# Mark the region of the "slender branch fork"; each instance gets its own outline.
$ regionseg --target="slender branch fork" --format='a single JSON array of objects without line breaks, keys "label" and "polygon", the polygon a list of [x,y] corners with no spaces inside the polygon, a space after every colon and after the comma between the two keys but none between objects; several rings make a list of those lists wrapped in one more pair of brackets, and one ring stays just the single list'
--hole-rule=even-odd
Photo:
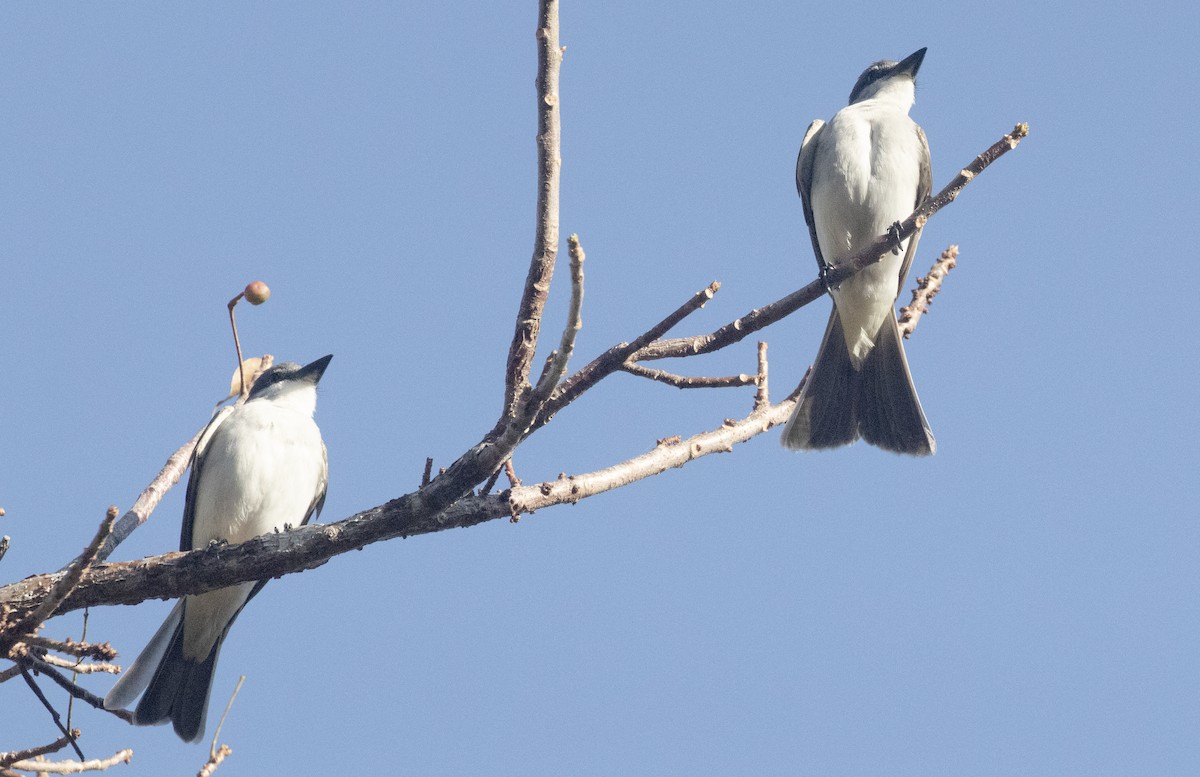
[{"label": "slender branch fork", "polygon": [[[536,384],[529,382],[559,243],[560,104],[558,90],[562,50],[559,44],[558,0],[541,0],[537,31],[538,191],[535,242],[506,365],[503,409],[493,429],[434,478],[427,467],[419,489],[335,523],[267,535],[221,549],[171,553],[129,562],[99,564],[123,537],[108,537],[59,601],[54,591],[69,570],[27,578],[0,588],[0,627],[26,622],[45,602],[54,600],[53,615],[89,606],[136,603],[149,598],[174,597],[315,568],[337,555],[379,541],[463,527],[580,500],[683,465],[696,458],[729,450],[787,420],[796,394],[774,405],[767,400],[765,348],[761,348],[756,375],[715,379],[685,377],[643,367],[637,362],[710,353],[738,342],[824,295],[825,283],[818,279],[777,301],[751,311],[708,334],[663,340],[679,322],[704,306],[721,288],[717,282],[705,288],[633,341],[612,346],[572,375],[565,374],[582,318],[584,252],[578,236],[570,236],[572,300],[558,348],[550,355]],[[496,475],[524,440],[597,383],[615,372],[628,372],[673,384],[757,385],[755,407],[744,419],[727,419],[719,426],[686,439],[668,438],[645,453],[601,470],[523,486],[510,471],[510,488],[491,495]],[[901,241],[956,197],[964,186],[1029,133],[1026,125],[1018,125],[964,169],[949,185],[900,224]],[[890,252],[895,237],[883,236],[825,280],[834,285]],[[165,480],[177,481],[182,469],[170,468]],[[477,494],[472,489],[486,482],[488,486]]]}]

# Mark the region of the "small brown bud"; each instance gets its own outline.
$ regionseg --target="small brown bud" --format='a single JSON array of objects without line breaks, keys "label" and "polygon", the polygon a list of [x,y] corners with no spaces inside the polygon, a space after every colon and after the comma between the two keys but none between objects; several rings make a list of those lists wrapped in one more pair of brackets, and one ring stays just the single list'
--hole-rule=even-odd
[{"label": "small brown bud", "polygon": [[270,289],[264,282],[257,280],[252,282],[245,287],[244,294],[245,299],[252,305],[259,305],[267,301],[270,295]]}]

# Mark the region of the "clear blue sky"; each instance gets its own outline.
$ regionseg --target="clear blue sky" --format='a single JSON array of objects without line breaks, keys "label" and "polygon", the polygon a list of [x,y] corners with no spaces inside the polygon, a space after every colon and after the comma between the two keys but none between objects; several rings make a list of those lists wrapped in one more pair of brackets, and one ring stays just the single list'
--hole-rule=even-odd
[{"label": "clear blue sky", "polygon": [[[637,334],[713,279],[724,288],[680,333],[704,332],[811,280],[815,267],[791,175],[807,122],[836,112],[866,64],[928,46],[913,114],[929,135],[936,188],[1020,119],[1033,133],[927,227],[918,272],[949,242],[961,245],[961,262],[907,350],[940,451],[932,460],[903,459],[863,446],[817,455],[786,454],[775,434],[611,494],[523,518],[372,547],[269,585],[236,625],[220,660],[213,707],[249,675],[221,738],[235,749],[219,775],[324,774],[331,768],[418,775],[1180,775],[1200,772],[1200,526],[1197,522],[1196,292],[1195,9],[1126,11],[1048,3],[696,3],[564,2],[562,233],[579,232],[589,257],[581,359]],[[499,412],[503,359],[533,238],[536,2],[503,3],[5,5],[0,11],[0,281],[5,327],[0,453],[0,532],[13,538],[0,581],[59,567],[82,548],[110,503],[126,509],[169,454],[203,424],[233,369],[224,303],[252,278],[264,278],[275,292],[266,307],[240,310],[245,350],[303,361],[334,352],[317,412],[330,456],[329,522],[414,489],[426,455],[444,466],[488,429]],[[749,410],[751,389],[688,393],[618,375],[571,408],[517,453],[517,470],[528,482],[595,469],[647,450],[658,437],[702,431]],[[206,750],[84,710],[77,718],[89,758],[133,746],[136,760],[113,774],[194,774]],[[815,352],[829,308],[824,300],[767,331],[776,395],[794,385]],[[154,602],[93,611],[89,632],[135,656],[170,606]],[[51,740],[55,730],[21,683],[0,685],[0,750]],[[175,549],[182,488],[116,554],[126,560]],[[671,366],[690,374],[753,371],[750,340],[724,354]],[[49,634],[79,636],[80,613],[52,622]],[[566,289],[557,286],[546,326],[557,335]]]}]

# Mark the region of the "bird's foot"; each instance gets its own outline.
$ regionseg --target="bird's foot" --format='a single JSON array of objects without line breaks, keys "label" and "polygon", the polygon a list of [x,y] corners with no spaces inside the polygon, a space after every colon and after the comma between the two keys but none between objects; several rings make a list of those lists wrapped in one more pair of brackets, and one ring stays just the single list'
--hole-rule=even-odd
[{"label": "bird's foot", "polygon": [[887,236],[892,245],[892,254],[900,254],[902,248],[901,229],[901,222],[896,220],[888,229]]},{"label": "bird's foot", "polygon": [[827,262],[822,262],[819,277],[827,293],[832,294],[834,288],[829,279],[834,268],[835,267]]}]

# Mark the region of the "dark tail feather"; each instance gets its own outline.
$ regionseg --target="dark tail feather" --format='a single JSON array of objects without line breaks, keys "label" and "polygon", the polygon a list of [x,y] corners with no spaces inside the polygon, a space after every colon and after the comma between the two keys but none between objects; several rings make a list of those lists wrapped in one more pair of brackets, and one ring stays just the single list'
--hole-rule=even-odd
[{"label": "dark tail feather", "polygon": [[199,662],[185,658],[183,651],[183,618],[180,622],[162,660],[134,712],[134,722],[138,725],[155,725],[171,719],[175,732],[186,742],[198,742],[203,735],[212,679],[224,634],[219,638],[206,659]]},{"label": "dark tail feather", "polygon": [[839,316],[835,307],[831,314],[824,338],[796,407],[785,428],[782,438],[783,446],[790,449],[820,449],[837,447],[854,442],[859,435],[854,397],[859,393],[860,373],[854,369],[847,349]]},{"label": "dark tail feather", "polygon": [[913,384],[895,317],[889,314],[881,327],[874,346],[863,365],[857,396],[858,427],[863,437],[868,443],[893,452],[915,455],[932,455],[936,449],[934,437],[923,412]]}]

